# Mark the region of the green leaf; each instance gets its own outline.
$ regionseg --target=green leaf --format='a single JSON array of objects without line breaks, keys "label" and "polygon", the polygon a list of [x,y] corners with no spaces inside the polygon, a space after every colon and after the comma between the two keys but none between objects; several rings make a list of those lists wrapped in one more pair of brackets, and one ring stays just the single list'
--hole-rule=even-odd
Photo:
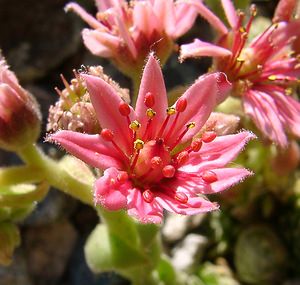
[{"label": "green leaf", "polygon": [[38,185],[28,184],[20,184],[16,185],[4,186],[0,187],[0,207],[14,207],[21,208],[30,204],[34,202],[39,201],[44,198],[48,191],[49,187],[46,183],[42,183]]}]

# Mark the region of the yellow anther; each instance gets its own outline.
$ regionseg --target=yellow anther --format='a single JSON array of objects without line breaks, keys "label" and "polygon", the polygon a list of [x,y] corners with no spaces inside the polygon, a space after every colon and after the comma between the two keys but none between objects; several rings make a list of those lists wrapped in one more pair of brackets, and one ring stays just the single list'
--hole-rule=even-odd
[{"label": "yellow anther", "polygon": [[143,149],[144,145],[144,141],[143,141],[139,139],[138,139],[134,141],[134,149],[138,150]]},{"label": "yellow anther", "polygon": [[247,32],[246,31],[245,27],[240,27],[239,30],[239,32],[243,34]]},{"label": "yellow anther", "polygon": [[293,89],[291,88],[286,88],[285,90],[285,94],[289,96],[290,95],[292,95],[293,91]]},{"label": "yellow anther", "polygon": [[277,29],[279,25],[279,23],[277,22],[273,24],[275,30],[276,29]]},{"label": "yellow anther", "polygon": [[273,81],[277,80],[277,76],[275,75],[270,75],[268,78],[268,80]]},{"label": "yellow anther", "polygon": [[135,131],[136,131],[140,128],[141,124],[136,120],[134,120],[134,121],[130,123],[129,128]]},{"label": "yellow anther", "polygon": [[176,111],[174,107],[168,107],[166,112],[167,112],[168,115],[172,115],[176,113]]},{"label": "yellow anther", "polygon": [[156,115],[156,113],[153,109],[149,108],[148,108],[146,112],[148,118],[151,119]]},{"label": "yellow anther", "polygon": [[196,126],[195,122],[190,122],[185,126],[189,129],[191,129],[195,127]]},{"label": "yellow anther", "polygon": [[246,60],[244,59],[240,57],[239,57],[235,60],[238,62],[244,62]]}]

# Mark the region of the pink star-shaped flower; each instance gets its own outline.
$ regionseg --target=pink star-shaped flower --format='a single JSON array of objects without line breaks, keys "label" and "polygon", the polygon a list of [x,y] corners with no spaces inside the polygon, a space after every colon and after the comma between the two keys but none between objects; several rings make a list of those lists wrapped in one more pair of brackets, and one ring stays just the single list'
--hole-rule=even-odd
[{"label": "pink star-shaped flower", "polygon": [[251,26],[256,13],[256,7],[251,5],[251,14],[248,22],[244,24],[245,13],[237,12],[230,0],[221,0],[230,28],[229,29],[210,11],[201,2],[194,0],[189,0],[186,2],[197,8],[199,13],[209,21],[220,34],[216,44],[206,42],[196,39],[192,43],[181,46],[181,59],[192,57],[210,56],[214,57],[214,70],[225,72],[233,86],[233,95],[241,97],[245,113],[250,116],[253,121],[266,137],[275,142],[281,147],[287,147],[288,141],[286,131],[300,138],[300,103],[292,97],[293,89],[299,81],[300,69],[299,54],[292,51],[292,44],[300,35],[300,20],[286,21],[290,18],[297,1],[291,0],[281,0],[275,13],[273,21],[277,21],[251,41],[247,41]]},{"label": "pink star-shaped flower", "polygon": [[98,11],[95,18],[89,14],[76,3],[71,3],[66,6],[67,11],[71,10],[78,14],[91,28],[87,28],[82,31],[83,40],[87,48],[94,54],[103,57],[112,59],[116,64],[116,66],[128,75],[140,70],[150,50],[155,51],[157,55],[162,61],[166,60],[173,48],[173,41],[188,31],[192,26],[197,15],[196,9],[184,3],[171,0],[152,0],[136,1],[114,0],[96,0]]},{"label": "pink star-shaped flower", "polygon": [[225,75],[221,73],[212,73],[201,77],[181,96],[173,106],[168,107],[166,90],[161,70],[159,64],[151,53],[142,77],[135,110],[122,100],[110,85],[98,77],[82,74],[84,78],[102,130],[100,135],[91,135],[68,131],[60,131],[50,136],[50,140],[62,145],[66,150],[91,166],[104,170],[104,174],[95,182],[94,193],[95,203],[101,205],[110,210],[127,209],[129,215],[133,216],[143,223],[160,223],[163,216],[163,209],[180,214],[190,215],[210,211],[218,208],[217,204],[208,201],[203,194],[217,193],[241,181],[251,173],[243,168],[231,168],[227,166],[238,154],[248,140],[254,138],[253,134],[246,131],[234,135],[216,136],[215,132],[201,130],[216,104],[224,98],[230,87]]}]

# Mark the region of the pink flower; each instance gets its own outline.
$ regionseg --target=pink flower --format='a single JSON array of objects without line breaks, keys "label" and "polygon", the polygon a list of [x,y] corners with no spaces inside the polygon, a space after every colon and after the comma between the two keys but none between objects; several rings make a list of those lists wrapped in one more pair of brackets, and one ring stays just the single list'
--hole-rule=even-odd
[{"label": "pink flower", "polygon": [[194,8],[182,3],[178,3],[172,0],[154,0],[132,1],[128,5],[128,1],[122,0],[96,0],[98,11],[95,19],[76,3],[71,3],[66,6],[67,11],[72,10],[90,25],[91,29],[84,29],[82,33],[83,39],[86,46],[93,54],[103,57],[113,59],[118,67],[124,72],[129,75],[139,70],[143,67],[145,59],[151,50],[155,51],[158,56],[162,61],[166,60],[173,48],[173,40],[184,34],[193,24],[197,14]]},{"label": "pink flower", "polygon": [[140,87],[137,105],[135,110],[125,103],[110,85],[99,77],[83,74],[100,124],[103,128],[100,135],[91,135],[67,131],[60,131],[50,136],[50,140],[58,143],[71,153],[91,166],[104,170],[104,175],[95,182],[95,203],[100,204],[110,210],[127,209],[129,215],[133,216],[143,223],[151,222],[156,223],[161,222],[163,215],[163,209],[180,214],[190,215],[210,211],[218,208],[217,204],[208,201],[203,195],[222,191],[239,182],[252,173],[243,168],[232,168],[225,166],[234,159],[244,146],[246,142],[255,136],[245,131],[235,135],[217,136],[214,131],[206,132],[201,130],[215,105],[225,96],[230,87],[223,73],[213,73],[200,77],[177,101],[172,107],[167,106],[167,97],[163,77],[159,64],[151,53],[145,67]]},{"label": "pink flower", "polygon": [[[285,130],[300,138],[300,103],[291,96],[293,89],[297,84],[300,71],[299,55],[292,52],[291,46],[293,42],[300,34],[300,19],[288,22],[284,21],[272,24],[268,28],[249,43],[247,40],[253,19],[256,14],[256,7],[251,5],[251,14],[248,22],[244,25],[244,13],[236,12],[230,0],[221,0],[230,28],[229,30],[214,14],[204,17],[219,31],[220,35],[216,45],[195,39],[193,43],[181,46],[181,60],[190,57],[210,56],[214,57],[214,70],[225,72],[233,85],[233,96],[241,96],[245,113],[250,116],[253,121],[266,137],[275,142],[282,147],[286,147],[288,142]],[[290,0],[281,0],[273,19],[289,19],[296,1]],[[189,0],[190,4],[198,8],[199,13],[203,15],[207,8],[197,1]]]}]

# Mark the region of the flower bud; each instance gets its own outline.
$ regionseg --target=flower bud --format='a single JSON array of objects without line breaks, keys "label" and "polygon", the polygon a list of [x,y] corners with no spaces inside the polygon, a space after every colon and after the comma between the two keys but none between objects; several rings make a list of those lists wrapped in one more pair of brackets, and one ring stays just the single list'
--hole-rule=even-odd
[{"label": "flower bud", "polygon": [[[60,97],[56,104],[50,107],[47,127],[47,131],[69,130],[83,133],[96,134],[100,132],[100,126],[88,92],[86,86],[85,82],[75,70],[74,72],[75,76],[69,84],[62,74],[61,77],[65,88],[62,90],[55,88]],[[120,88],[119,85],[106,75],[103,72],[103,68],[100,66],[94,66],[90,67],[87,67],[83,72],[99,77],[110,84],[123,100],[127,102],[129,101],[129,97],[128,90]]]},{"label": "flower bud", "polygon": [[10,71],[5,61],[0,54],[0,147],[10,151],[16,151],[29,144],[33,143],[38,139],[40,132],[41,115],[36,101],[29,93],[20,86],[16,77],[13,72]]}]

